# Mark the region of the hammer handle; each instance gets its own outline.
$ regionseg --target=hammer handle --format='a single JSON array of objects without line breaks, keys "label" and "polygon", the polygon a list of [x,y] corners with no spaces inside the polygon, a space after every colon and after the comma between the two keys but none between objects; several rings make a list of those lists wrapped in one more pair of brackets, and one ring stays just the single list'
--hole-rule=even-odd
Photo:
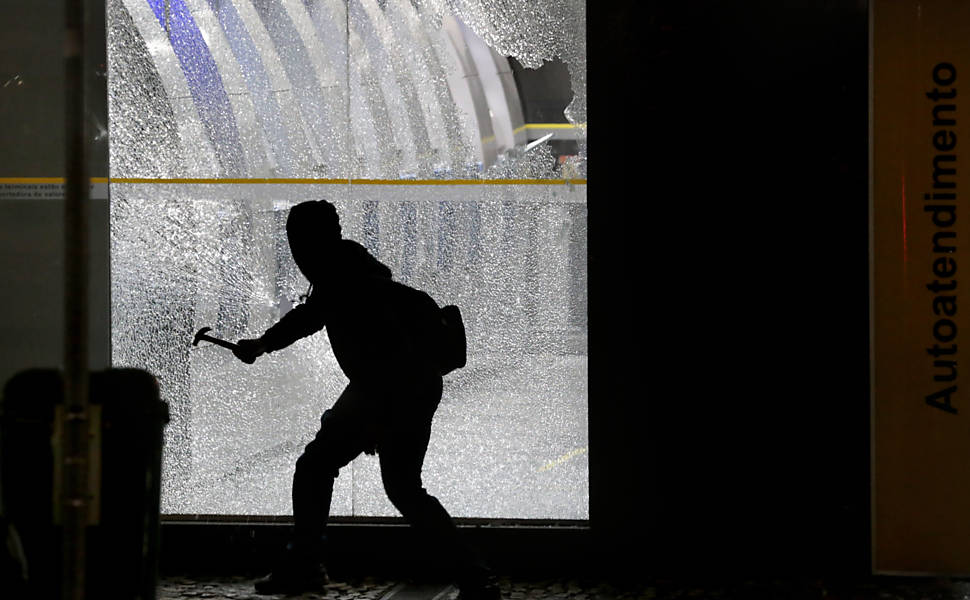
[{"label": "hammer handle", "polygon": [[208,336],[209,335],[203,335],[199,337],[199,341],[203,340],[211,342],[215,344],[231,350],[236,350],[238,345],[224,340]]}]

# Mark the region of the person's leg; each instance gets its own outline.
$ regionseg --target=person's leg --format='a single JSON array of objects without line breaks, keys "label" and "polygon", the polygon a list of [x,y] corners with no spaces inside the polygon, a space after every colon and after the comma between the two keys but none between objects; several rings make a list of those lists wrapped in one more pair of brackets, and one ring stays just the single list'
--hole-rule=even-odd
[{"label": "person's leg", "polygon": [[373,431],[368,428],[358,405],[355,388],[349,384],[332,408],[324,412],[319,431],[297,461],[293,479],[292,495],[294,518],[294,537],[282,559],[271,574],[256,582],[256,592],[269,594],[297,592],[314,589],[326,582],[325,570],[321,566],[324,552],[325,528],[328,520],[334,481],[340,469],[373,445]]},{"label": "person's leg", "polygon": [[421,472],[430,437],[433,409],[396,418],[395,425],[384,432],[379,439],[378,449],[383,484],[389,499],[409,523],[433,542],[441,559],[451,563],[445,565],[453,572],[459,584],[472,586],[483,584],[490,574],[489,569],[464,540],[451,517],[438,500],[424,489],[421,479]]},{"label": "person's leg", "polygon": [[294,520],[294,545],[297,550],[312,554],[319,554],[321,541],[328,521],[334,482],[340,470],[373,444],[373,431],[369,430],[355,386],[349,384],[335,404],[322,415],[320,428],[315,437],[307,446],[297,461],[293,479],[292,497]]}]

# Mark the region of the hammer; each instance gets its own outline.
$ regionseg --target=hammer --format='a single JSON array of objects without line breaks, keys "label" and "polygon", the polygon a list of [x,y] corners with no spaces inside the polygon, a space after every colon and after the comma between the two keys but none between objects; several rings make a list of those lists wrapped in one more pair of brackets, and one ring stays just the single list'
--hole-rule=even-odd
[{"label": "hammer", "polygon": [[236,350],[237,346],[236,344],[220,339],[206,335],[206,332],[210,331],[212,327],[202,327],[196,334],[192,345],[197,346],[200,341],[208,341],[231,350]]}]

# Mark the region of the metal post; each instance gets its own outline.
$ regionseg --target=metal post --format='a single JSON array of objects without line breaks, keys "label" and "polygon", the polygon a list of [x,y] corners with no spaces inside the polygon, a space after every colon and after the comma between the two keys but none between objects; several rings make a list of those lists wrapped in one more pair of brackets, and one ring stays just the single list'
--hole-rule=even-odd
[{"label": "metal post", "polygon": [[86,530],[88,523],[89,414],[88,405],[88,206],[89,186],[84,128],[84,0],[65,0],[65,164],[66,168],[64,224],[65,228],[65,292],[64,403],[61,444],[63,460],[62,498],[56,499],[61,503],[63,524],[63,597],[67,600],[82,600],[85,596],[86,576]]}]

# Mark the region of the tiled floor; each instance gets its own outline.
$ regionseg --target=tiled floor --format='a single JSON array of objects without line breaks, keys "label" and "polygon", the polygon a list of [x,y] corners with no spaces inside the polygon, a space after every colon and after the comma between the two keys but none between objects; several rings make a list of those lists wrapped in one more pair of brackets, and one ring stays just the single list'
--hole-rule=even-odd
[{"label": "tiled floor", "polygon": [[[203,578],[199,577],[174,577],[161,579],[156,600],[183,600],[203,598],[243,600],[273,598],[254,594],[254,579],[241,577]],[[325,593],[309,593],[298,597],[307,599],[346,600],[354,599],[369,600],[381,600],[397,583],[366,578],[357,581],[341,582],[333,582],[327,586]]]},{"label": "tiled floor", "polygon": [[[807,600],[812,599],[841,600],[970,600],[970,581],[943,579],[908,579],[876,578],[864,581],[834,583],[829,581],[781,579],[721,581],[705,583],[664,580],[645,581],[638,584],[617,585],[568,579],[531,581],[502,578],[503,599],[510,600],[735,600]],[[160,581],[158,600],[185,600],[201,598],[243,600],[283,598],[256,595],[253,591],[253,579],[240,577],[207,578],[203,577],[167,577]],[[369,578],[331,583],[325,592],[298,596],[294,598],[309,600],[389,600],[402,588],[399,582]],[[427,596],[430,600],[453,600],[457,592],[452,590],[448,593]]]},{"label": "tiled floor", "polygon": [[[655,590],[646,584],[625,589],[613,585],[566,580],[546,580],[526,581],[503,578],[501,584],[504,598],[511,600],[632,600],[659,598]],[[223,578],[171,577],[160,580],[158,600],[220,599],[247,600],[274,598],[255,594],[253,590],[253,579],[240,577]],[[342,582],[334,582],[328,585],[324,593],[309,593],[290,598],[313,600],[392,600],[401,587],[400,582],[366,578]],[[458,592],[452,587],[450,591],[429,594],[427,600],[454,600]]]}]

